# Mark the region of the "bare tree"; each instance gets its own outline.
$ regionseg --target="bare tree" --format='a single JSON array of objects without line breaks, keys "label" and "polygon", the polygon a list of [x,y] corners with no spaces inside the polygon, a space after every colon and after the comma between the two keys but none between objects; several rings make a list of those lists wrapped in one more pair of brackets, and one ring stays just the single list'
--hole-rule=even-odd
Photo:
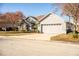
[{"label": "bare tree", "polygon": [[22,12],[19,11],[14,13],[12,12],[8,12],[4,14],[0,14],[0,21],[3,21],[4,24],[11,24],[14,28],[15,30],[16,28],[18,19],[19,20],[21,20],[25,17]]},{"label": "bare tree", "polygon": [[73,18],[74,24],[74,33],[76,33],[77,25],[79,18],[79,4],[77,3],[66,3],[61,5],[62,7],[63,15],[66,15]]}]

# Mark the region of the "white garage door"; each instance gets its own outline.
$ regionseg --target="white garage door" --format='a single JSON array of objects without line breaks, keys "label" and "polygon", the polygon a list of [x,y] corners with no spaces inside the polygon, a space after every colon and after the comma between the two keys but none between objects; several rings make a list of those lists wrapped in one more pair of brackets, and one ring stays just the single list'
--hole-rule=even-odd
[{"label": "white garage door", "polygon": [[43,33],[52,34],[57,34],[62,32],[62,28],[61,24],[43,24],[42,27],[42,31]]}]

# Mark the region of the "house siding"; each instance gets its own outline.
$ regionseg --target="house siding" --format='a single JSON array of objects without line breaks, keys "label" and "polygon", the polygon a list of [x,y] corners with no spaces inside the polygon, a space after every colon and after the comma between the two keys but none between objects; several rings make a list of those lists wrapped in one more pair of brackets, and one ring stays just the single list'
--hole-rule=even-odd
[{"label": "house siding", "polygon": [[[60,26],[60,28],[61,30],[59,30],[60,31],[58,34],[60,34],[60,33],[66,33],[66,24],[62,18],[52,13],[51,15],[48,16],[47,18],[40,22],[39,28],[38,28],[40,32],[43,32],[43,26],[45,25],[45,26],[49,26],[52,27],[52,26]],[[55,32],[58,31],[58,29],[55,30],[56,27],[54,29],[52,28],[53,30],[50,31],[53,31],[54,30]],[[60,25],[61,24],[61,25]],[[49,30],[50,30],[50,29]]]}]

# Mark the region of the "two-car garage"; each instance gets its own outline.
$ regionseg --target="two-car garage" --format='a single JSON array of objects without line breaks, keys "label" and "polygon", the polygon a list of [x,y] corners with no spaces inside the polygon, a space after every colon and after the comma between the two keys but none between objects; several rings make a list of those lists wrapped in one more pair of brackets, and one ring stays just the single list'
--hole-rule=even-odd
[{"label": "two-car garage", "polygon": [[41,31],[42,33],[51,34],[57,34],[62,32],[62,25],[60,24],[41,24]]}]

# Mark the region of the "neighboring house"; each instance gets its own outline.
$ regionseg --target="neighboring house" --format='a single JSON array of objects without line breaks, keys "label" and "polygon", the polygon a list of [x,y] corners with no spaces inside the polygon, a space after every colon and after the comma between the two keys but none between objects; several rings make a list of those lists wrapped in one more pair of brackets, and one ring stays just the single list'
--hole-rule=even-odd
[{"label": "neighboring house", "polygon": [[73,26],[71,26],[71,23],[65,22],[63,18],[60,17],[53,13],[50,13],[48,14],[43,17],[38,20],[40,20],[39,23],[38,29],[41,33],[50,34],[58,34],[67,33],[67,30],[70,29],[72,30]]},{"label": "neighboring house", "polygon": [[30,32],[35,32],[37,29],[38,20],[34,17],[32,16],[30,16],[24,19],[20,20],[19,21],[18,30],[21,31],[22,30]]},{"label": "neighboring house", "polygon": [[18,31],[23,31],[21,30],[26,31],[27,31],[27,26],[26,28],[27,24],[24,19],[20,19],[20,21],[19,19],[17,23]]},{"label": "neighboring house", "polygon": [[38,24],[39,22],[37,18],[32,16],[30,16],[26,18],[26,20],[29,24],[28,28],[28,32],[30,30],[32,32],[37,32],[38,30]]}]

